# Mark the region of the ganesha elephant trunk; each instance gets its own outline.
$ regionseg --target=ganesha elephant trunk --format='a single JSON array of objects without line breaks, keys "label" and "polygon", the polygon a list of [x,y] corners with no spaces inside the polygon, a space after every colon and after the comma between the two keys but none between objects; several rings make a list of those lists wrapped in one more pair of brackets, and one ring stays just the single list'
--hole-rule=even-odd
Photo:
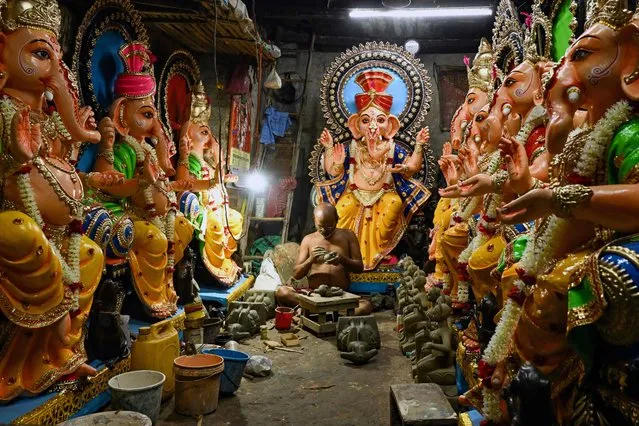
[{"label": "ganesha elephant trunk", "polygon": [[70,135],[73,141],[96,143],[100,142],[101,136],[97,130],[88,127],[88,115],[80,114],[78,91],[73,75],[66,65],[60,60],[57,66],[52,67],[54,69],[50,78],[43,80],[48,92],[47,99],[52,100],[64,126]]},{"label": "ganesha elephant trunk", "polygon": [[153,143],[154,143],[158,159],[160,166],[167,176],[174,176],[176,172],[171,162],[171,159],[174,149],[172,149],[173,144],[162,125],[158,120],[154,126],[153,131]]},{"label": "ganesha elephant trunk", "polygon": [[575,85],[566,85],[559,82],[568,81],[560,75],[555,76],[555,82],[549,92],[547,97],[548,104],[549,120],[546,131],[546,148],[551,155],[557,155],[562,151],[569,134],[574,126],[574,116],[577,110],[577,103],[569,100],[570,90],[578,90]]}]

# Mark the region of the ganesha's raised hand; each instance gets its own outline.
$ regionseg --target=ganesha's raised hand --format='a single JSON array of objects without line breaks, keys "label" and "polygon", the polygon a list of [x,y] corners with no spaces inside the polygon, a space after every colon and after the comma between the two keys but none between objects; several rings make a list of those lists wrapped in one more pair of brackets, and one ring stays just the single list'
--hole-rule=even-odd
[{"label": "ganesha's raised hand", "polygon": [[442,156],[452,155],[453,148],[451,143],[449,142],[447,142],[443,144],[442,152]]},{"label": "ganesha's raised hand", "polygon": [[472,144],[466,146],[461,148],[459,152],[459,157],[462,162],[462,165],[466,174],[468,177],[476,175],[480,172],[478,164],[478,157],[479,153],[478,149],[474,148],[469,148]]},{"label": "ganesha's raised hand", "polygon": [[110,117],[105,117],[99,122],[98,126],[98,130],[101,136],[100,144],[102,145],[102,149],[112,149],[115,141],[115,128],[113,122]]},{"label": "ganesha's raised hand", "polygon": [[345,160],[346,157],[345,148],[344,144],[340,143],[339,143],[334,146],[333,151],[333,162],[336,164],[343,164]]},{"label": "ganesha's raised hand", "polygon": [[516,141],[509,138],[502,137],[500,141],[499,148],[503,156],[509,173],[510,185],[513,191],[518,194],[524,194],[533,187],[534,180],[530,172],[529,163],[525,147]]},{"label": "ganesha's raised hand", "polygon": [[42,144],[41,129],[39,124],[31,124],[30,119],[30,108],[27,107],[15,113],[12,119],[12,142],[10,151],[16,161],[21,162],[32,160]]},{"label": "ganesha's raised hand", "polygon": [[333,140],[332,136],[328,130],[328,129],[324,128],[320,136],[319,141],[324,147],[328,150],[333,147]]},{"label": "ganesha's raised hand", "polygon": [[430,132],[428,127],[424,127],[418,134],[416,138],[416,143],[420,145],[424,145],[430,142]]},{"label": "ganesha's raised hand", "polygon": [[191,151],[191,139],[187,134],[180,139],[179,150],[179,155],[182,160],[188,159],[189,156]]}]

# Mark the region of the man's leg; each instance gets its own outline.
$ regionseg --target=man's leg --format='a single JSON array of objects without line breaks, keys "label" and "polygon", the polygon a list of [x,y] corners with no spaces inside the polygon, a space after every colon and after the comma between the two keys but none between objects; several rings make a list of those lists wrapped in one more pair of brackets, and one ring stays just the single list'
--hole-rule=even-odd
[{"label": "man's leg", "polygon": [[358,308],[355,309],[355,316],[362,316],[371,314],[373,311],[373,306],[369,300],[367,299],[363,299],[363,298],[359,300],[359,304]]},{"label": "man's leg", "polygon": [[275,297],[277,302],[279,306],[294,307],[298,305],[296,296],[296,292],[294,288],[289,286],[279,286],[275,292]]}]

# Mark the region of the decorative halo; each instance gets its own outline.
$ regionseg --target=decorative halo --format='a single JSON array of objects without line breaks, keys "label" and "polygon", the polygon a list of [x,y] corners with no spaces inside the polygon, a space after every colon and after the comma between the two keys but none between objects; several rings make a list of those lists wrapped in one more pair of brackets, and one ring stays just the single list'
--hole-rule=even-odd
[{"label": "decorative halo", "polygon": [[[494,60],[496,71],[500,71],[503,75],[507,74],[524,60],[524,27],[520,21],[516,9],[511,0],[500,0],[495,16],[495,20],[492,39]],[[501,81],[496,81],[494,85],[501,84]]]},{"label": "decorative halo", "polygon": [[199,66],[191,53],[185,50],[177,50],[168,58],[162,70],[158,84],[157,108],[160,115],[171,138],[175,140],[178,137],[181,124],[189,118],[188,115],[190,111],[190,94],[194,85],[201,79]]},{"label": "decorative halo", "polygon": [[[87,12],[81,24],[76,37],[75,49],[72,65],[72,70],[77,80],[80,99],[82,104],[91,106],[95,113],[97,121],[108,115],[108,109],[114,99],[114,86],[117,75],[124,71],[124,66],[119,55],[119,51],[122,46],[133,41],[139,41],[148,44],[148,35],[139,15],[128,0],[98,0]],[[93,164],[98,146],[84,144],[78,165],[80,171],[89,171],[93,168]]]},{"label": "decorative halo", "polygon": [[[355,83],[355,79],[362,71],[383,70],[395,78],[385,91],[393,97],[392,114],[398,117],[402,126],[395,137],[395,142],[411,153],[415,144],[415,136],[429,111],[432,91],[430,79],[422,63],[404,48],[391,43],[379,42],[369,42],[349,49],[336,58],[325,73],[321,87],[321,100],[322,110],[328,126],[336,142],[344,143],[351,139],[351,135],[347,126],[348,118],[357,111],[355,105],[355,95],[363,90]],[[429,189],[435,186],[437,168],[432,150],[428,144],[423,150],[424,162],[422,169],[415,178],[423,182]],[[311,182],[319,182],[328,178],[322,167],[323,146],[318,142],[310,156],[309,163]]]},{"label": "decorative halo", "polygon": [[422,63],[405,49],[394,44],[379,42],[369,42],[347,50],[334,60],[324,75],[321,88],[321,98],[322,110],[330,130],[334,132],[338,141],[345,140],[350,136],[347,125],[348,117],[355,112],[354,95],[362,91],[354,81],[356,76],[363,71],[381,69],[393,75],[394,80],[386,91],[393,96],[393,108],[391,112],[399,118],[402,127],[400,133],[408,134],[407,138],[414,134],[425,118],[430,108],[432,90],[430,79]]}]

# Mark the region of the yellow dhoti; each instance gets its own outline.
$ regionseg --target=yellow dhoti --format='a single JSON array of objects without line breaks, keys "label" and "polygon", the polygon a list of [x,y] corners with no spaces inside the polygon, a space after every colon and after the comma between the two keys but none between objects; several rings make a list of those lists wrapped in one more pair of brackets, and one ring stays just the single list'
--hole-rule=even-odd
[{"label": "yellow dhoti", "polygon": [[[223,284],[230,286],[234,284],[237,278],[240,268],[231,258],[237,249],[237,243],[235,239],[241,235],[243,227],[243,218],[241,214],[232,208],[225,209],[223,207],[208,210],[203,255],[203,261],[209,272]],[[228,229],[226,229],[227,217],[228,219]]]},{"label": "yellow dhoti", "polygon": [[[406,225],[402,212],[403,204],[399,195],[394,192],[386,192],[374,202],[362,202],[354,193],[349,191],[339,198],[336,207],[339,217],[338,228],[351,229],[358,237],[364,265],[364,270],[373,270],[377,265],[396,245],[401,238]],[[360,197],[371,196],[379,192],[368,192],[359,190]]]},{"label": "yellow dhoti", "polygon": [[476,300],[479,301],[491,291],[496,295],[499,283],[491,275],[492,270],[497,266],[501,255],[506,246],[506,240],[500,235],[495,235],[480,247],[470,256],[467,269],[471,278],[471,286]]},{"label": "yellow dhoti", "polygon": [[440,281],[444,279],[444,276],[447,271],[444,261],[442,246],[442,239],[445,231],[448,229],[451,218],[455,210],[451,203],[451,199],[441,198],[436,209],[433,221],[435,231],[431,243],[434,249],[434,257],[436,264],[433,276],[436,280]]},{"label": "yellow dhoti", "polygon": [[[135,236],[132,248],[129,253],[129,262],[135,290],[146,309],[153,315],[167,316],[162,312],[175,312],[177,308],[177,298],[173,289],[173,276],[171,271],[167,270],[168,262],[168,241],[164,233],[153,224],[146,221],[138,220],[134,222]],[[174,246],[174,264],[178,263],[183,257],[185,249],[191,241],[193,233],[193,226],[182,215],[175,218]]]},{"label": "yellow dhoti", "polygon": [[82,237],[80,251],[80,277],[83,286],[79,296],[79,309],[71,313],[72,293],[63,283],[61,265],[44,233],[32,219],[20,212],[10,211],[0,214],[0,229],[4,229],[0,236],[0,305],[4,314],[10,321],[5,320],[2,327],[5,338],[0,349],[0,400],[11,400],[24,392],[35,393],[42,392],[63,376],[74,372],[87,360],[84,348],[83,328],[91,308],[94,293],[99,283],[104,265],[104,256],[99,246],[87,237]]},{"label": "yellow dhoti", "polygon": [[457,286],[459,279],[458,268],[457,270],[458,264],[457,260],[462,251],[468,246],[468,223],[464,222],[455,225],[444,232],[442,238],[442,255],[444,263],[450,274],[451,278],[451,295],[455,300],[457,293]]}]

